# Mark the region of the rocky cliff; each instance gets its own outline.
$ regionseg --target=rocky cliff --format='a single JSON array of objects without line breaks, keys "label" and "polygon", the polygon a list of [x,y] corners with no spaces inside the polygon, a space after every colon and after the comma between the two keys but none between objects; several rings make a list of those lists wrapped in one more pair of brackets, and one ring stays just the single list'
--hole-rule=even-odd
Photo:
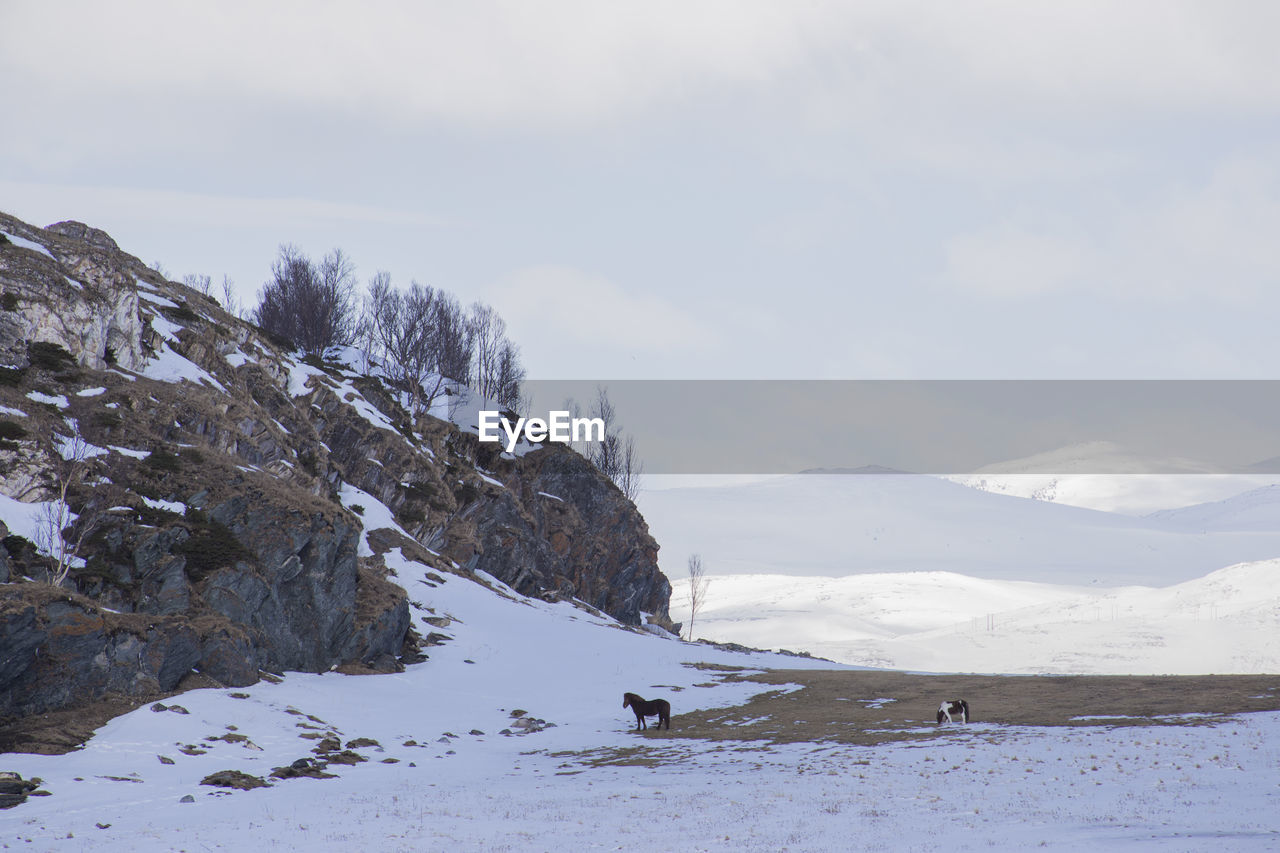
[{"label": "rocky cliff", "polygon": [[[0,213],[0,665],[0,721],[111,698],[148,697],[193,683],[249,684],[263,671],[353,669],[389,671],[419,659],[405,595],[379,557],[391,547],[409,548],[440,571],[494,577],[526,595],[577,600],[636,627],[646,622],[669,628],[669,583],[656,567],[657,546],[632,503],[577,453],[555,444],[511,456],[445,419],[409,416],[388,387],[350,352],[305,361],[210,299],[149,269],[100,231],[72,221],[39,229]],[[50,526],[36,511],[57,498],[63,485],[75,520],[61,535],[74,552],[64,580],[31,531]]]}]

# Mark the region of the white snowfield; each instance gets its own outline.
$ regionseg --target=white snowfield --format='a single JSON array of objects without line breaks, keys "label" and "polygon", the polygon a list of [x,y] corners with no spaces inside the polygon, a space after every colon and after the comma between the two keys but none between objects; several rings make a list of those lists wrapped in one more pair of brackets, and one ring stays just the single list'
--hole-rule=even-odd
[{"label": "white snowfield", "polygon": [[[289,674],[281,684],[189,692],[166,701],[187,711],[139,709],[106,725],[82,750],[62,756],[5,755],[3,768],[42,778],[51,794],[0,813],[0,843],[14,849],[46,851],[253,850],[375,851],[586,850],[840,851],[852,849],[1119,849],[1274,849],[1280,841],[1275,809],[1280,790],[1280,713],[1245,715],[1215,726],[1014,728],[976,722],[926,742],[869,747],[680,739],[633,733],[634,717],[620,706],[623,691],[671,700],[675,724],[690,709],[740,704],[760,686],[723,683],[691,661],[751,667],[812,667],[829,664],[763,654],[737,655],[619,628],[569,605],[534,602],[452,576],[431,587],[425,568],[401,559],[397,550],[388,556],[414,601],[459,620],[444,629],[456,638],[401,675],[362,676]],[[329,765],[338,779],[289,779],[247,792],[199,785],[206,774],[233,769],[260,777],[309,754],[315,733],[378,741],[352,749],[370,760],[353,766]],[[516,709],[555,726],[509,736]],[[592,764],[625,756],[632,747],[649,747],[638,764]],[[920,708],[920,724],[931,726],[931,708]],[[414,610],[418,628],[428,630],[424,610]]]},{"label": "white snowfield", "polygon": [[[983,491],[933,477],[912,475],[798,475],[645,491],[639,503],[662,546],[659,560],[673,582],[672,617],[688,621],[689,601],[684,563],[690,553],[700,553],[711,582],[694,626],[695,636],[758,647],[805,651],[843,663],[946,672],[1127,674],[1280,673],[1280,487],[1237,477],[1242,494],[1138,517]],[[1217,494],[1224,484],[1218,479],[1186,474],[1171,499]],[[1093,497],[1103,500],[1124,484],[1092,480]]]},{"label": "white snowfield", "polygon": [[[709,580],[706,602],[695,623],[695,636],[759,647],[805,651],[837,662],[916,671],[1042,674],[1209,674],[1280,672],[1280,559],[1235,565],[1191,581],[1162,588],[1133,586],[1105,590],[1016,581],[997,581],[944,572],[877,574],[832,578],[767,575],[713,576]],[[675,584],[670,611],[675,619],[688,618],[688,585]]]}]

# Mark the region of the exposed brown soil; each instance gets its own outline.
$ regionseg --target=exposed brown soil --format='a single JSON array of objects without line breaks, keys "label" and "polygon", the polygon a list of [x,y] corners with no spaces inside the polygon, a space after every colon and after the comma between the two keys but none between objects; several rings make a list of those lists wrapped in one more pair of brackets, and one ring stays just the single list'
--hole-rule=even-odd
[{"label": "exposed brown soil", "polygon": [[14,752],[55,755],[72,751],[89,739],[97,729],[116,716],[129,712],[148,700],[134,701],[115,700],[96,703],[86,708],[70,709],[29,716],[0,726],[0,754]]},{"label": "exposed brown soil", "polygon": [[680,713],[678,696],[671,696],[673,711],[671,731],[650,729],[639,734],[650,740],[674,737],[722,741],[833,742],[869,745],[952,733],[953,725],[936,725],[936,713],[941,701],[962,697],[969,703],[973,723],[1019,726],[1199,725],[1238,713],[1280,710],[1280,675],[1138,676],[1042,676],[920,675],[883,671],[777,670],[765,672],[722,673],[724,680],[760,684],[762,692],[741,706]]},{"label": "exposed brown soil", "polygon": [[78,748],[91,738],[96,731],[112,719],[147,704],[193,689],[222,686],[199,673],[191,673],[182,680],[175,691],[125,699],[117,698],[101,700],[84,706],[24,717],[0,723],[0,754],[11,752],[54,755],[70,752]]}]

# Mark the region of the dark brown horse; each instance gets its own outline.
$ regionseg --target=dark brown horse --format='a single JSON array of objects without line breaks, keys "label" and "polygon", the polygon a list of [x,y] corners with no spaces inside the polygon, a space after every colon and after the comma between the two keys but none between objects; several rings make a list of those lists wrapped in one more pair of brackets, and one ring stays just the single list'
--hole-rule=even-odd
[{"label": "dark brown horse", "polygon": [[662,699],[654,700],[646,700],[633,693],[624,693],[623,708],[632,707],[637,719],[637,730],[648,728],[643,718],[650,715],[659,717],[656,727],[660,729],[665,721],[668,731],[670,727],[670,705],[668,701]]}]

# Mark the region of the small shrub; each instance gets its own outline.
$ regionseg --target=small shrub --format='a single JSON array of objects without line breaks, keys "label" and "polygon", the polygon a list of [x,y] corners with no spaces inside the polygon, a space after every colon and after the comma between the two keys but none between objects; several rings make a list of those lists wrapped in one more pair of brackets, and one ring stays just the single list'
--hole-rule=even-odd
[{"label": "small shrub", "polygon": [[23,439],[29,434],[27,430],[15,422],[14,421],[0,421],[0,450],[5,450],[10,451],[18,449],[17,441]]},{"label": "small shrub", "polygon": [[94,555],[87,560],[85,566],[71,568],[71,573],[79,579],[91,579],[114,580],[114,573],[109,563],[101,555]]},{"label": "small shrub", "polygon": [[179,303],[176,307],[164,306],[160,306],[159,310],[165,317],[175,323],[182,324],[187,324],[201,320],[200,316],[193,311],[184,303]]},{"label": "small shrub", "polygon": [[0,305],[6,311],[12,312],[17,310],[19,299],[15,293],[9,292],[5,292],[0,299]]},{"label": "small shrub", "polygon": [[267,339],[267,340],[278,348],[287,352],[291,352],[298,348],[296,344],[286,336],[273,331],[268,330],[258,325],[258,329]]},{"label": "small shrub", "polygon": [[358,516],[363,516],[365,510],[363,506],[356,504],[352,504],[349,508],[352,512]]},{"label": "small shrub", "polygon": [[0,367],[0,386],[16,387],[20,385],[25,374],[25,370],[12,368]]},{"label": "small shrub", "polygon": [[0,543],[12,558],[22,558],[23,554],[29,552],[34,554],[36,549],[33,543],[24,537],[14,534],[12,534],[3,538]]},{"label": "small shrub", "polygon": [[15,440],[19,440],[24,438],[29,434],[27,430],[19,424],[8,420],[0,421],[0,439]]},{"label": "small shrub", "polygon": [[53,342],[41,341],[28,344],[28,356],[31,366],[40,369],[52,371],[61,371],[76,367],[75,361],[71,354],[62,346]]},{"label": "small shrub", "polygon": [[149,455],[144,461],[145,465],[158,472],[176,472],[181,470],[181,460],[177,455],[170,453],[163,448],[158,448]]},{"label": "small shrub", "polygon": [[[172,511],[144,504],[135,510],[141,524],[153,527],[163,527],[180,518],[178,514]],[[134,488],[134,491],[143,496],[155,500],[161,499],[154,490],[139,486]]]},{"label": "small shrub", "polygon": [[464,482],[459,484],[454,488],[453,492],[455,499],[460,506],[464,506],[473,502],[480,497],[480,492],[478,488],[472,484]]},{"label": "small shrub", "polygon": [[184,516],[184,525],[188,528],[190,535],[188,539],[176,546],[176,550],[186,557],[186,570],[189,577],[198,582],[219,569],[232,566],[237,562],[252,560],[252,554],[240,543],[226,526],[194,508],[188,508]]},{"label": "small shrub", "polygon": [[103,429],[112,429],[120,426],[124,422],[120,415],[113,411],[108,410],[95,413],[92,418],[92,423],[96,426]]},{"label": "small shrub", "polygon": [[414,482],[406,485],[402,484],[408,499],[423,502],[429,502],[435,496],[435,487],[431,482]]},{"label": "small shrub", "polygon": [[422,524],[426,523],[428,517],[426,513],[420,511],[416,512],[411,511],[406,508],[402,508],[393,515],[396,522],[405,529],[410,531]]}]

